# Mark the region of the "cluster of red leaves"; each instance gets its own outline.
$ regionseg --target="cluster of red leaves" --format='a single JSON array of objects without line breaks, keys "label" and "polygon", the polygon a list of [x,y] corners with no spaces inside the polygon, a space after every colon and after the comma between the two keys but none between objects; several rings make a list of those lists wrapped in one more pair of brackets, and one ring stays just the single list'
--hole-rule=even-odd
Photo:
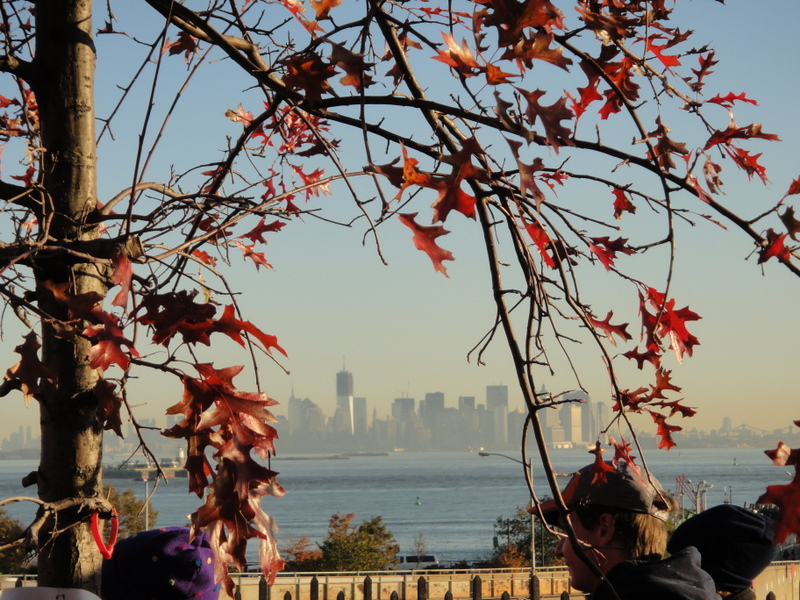
[{"label": "cluster of red leaves", "polygon": [[[644,350],[634,349],[622,353],[623,357],[636,361],[640,371],[646,362],[654,366],[654,382],[648,386],[635,389],[619,389],[615,396],[613,410],[620,412],[625,411],[650,414],[656,426],[657,434],[660,438],[659,448],[669,449],[675,445],[673,434],[682,428],[667,421],[677,414],[683,417],[690,417],[695,414],[695,409],[682,404],[682,400],[669,401],[666,394],[670,392],[680,392],[681,388],[671,383],[672,372],[661,365],[665,344],[671,348],[680,362],[685,354],[691,355],[694,346],[699,344],[698,339],[687,331],[686,323],[701,318],[687,307],[675,309],[675,299],[666,299],[664,295],[653,288],[645,287],[640,294],[640,311],[642,322],[642,338],[645,344]],[[588,313],[587,322],[595,330],[601,332],[611,344],[616,345],[616,337],[629,342],[633,337],[627,331],[628,323],[612,324],[613,311],[609,311],[602,321]]]},{"label": "cluster of red leaves", "polygon": [[[400,200],[405,189],[414,186],[434,190],[439,194],[431,206],[433,211],[432,223],[445,222],[453,210],[469,218],[475,219],[475,197],[465,192],[460,186],[464,180],[487,181],[486,174],[472,163],[472,156],[479,150],[474,138],[468,138],[458,152],[441,158],[441,162],[451,166],[451,173],[444,175],[417,170],[418,160],[409,156],[405,147],[401,147],[403,166],[397,166],[398,159],[389,164],[372,166],[368,170],[386,177],[399,190],[394,199]],[[437,271],[447,275],[446,269],[443,265],[443,260],[453,260],[453,254],[437,245],[437,238],[448,233],[441,225],[423,226],[416,223],[417,213],[399,215],[399,221],[414,231],[413,240],[416,247],[428,255]]]},{"label": "cluster of red leaves", "polygon": [[[284,493],[275,480],[276,473],[257,463],[251,453],[255,452],[264,459],[273,451],[277,433],[269,423],[277,421],[268,408],[276,403],[264,393],[241,392],[235,389],[232,379],[244,368],[239,366],[217,369],[209,364],[195,364],[199,378],[183,375],[184,398],[168,410],[167,414],[182,414],[184,419],[164,435],[186,439],[188,447],[186,466],[191,490],[207,501],[193,517],[194,525],[209,529],[213,544],[220,558],[218,579],[232,585],[226,574],[226,565],[231,564],[243,568],[246,561],[246,540],[254,538],[260,539],[260,553],[266,574],[271,578],[282,568],[271,519],[260,507],[260,499],[267,494],[278,496]],[[179,291],[161,294],[149,294],[138,289],[140,302],[126,319],[127,326],[144,325],[151,333],[151,343],[166,346],[175,341],[191,346],[199,343],[210,346],[212,334],[219,333],[244,346],[246,337],[269,354],[274,350],[286,355],[274,335],[266,334],[249,321],[237,319],[233,305],[226,306],[219,316],[215,304],[195,302],[196,292]],[[91,367],[102,373],[115,364],[126,372],[139,354],[132,341],[125,336],[123,319],[102,309],[103,298],[97,293],[73,294],[70,282],[59,284],[49,282],[45,286],[57,301],[66,306],[69,319],[59,325],[61,336],[81,336],[91,341],[88,357]],[[32,332],[16,350],[21,356],[20,361],[6,372],[5,385],[21,390],[27,401],[38,393],[42,380],[52,376],[48,368],[38,360],[39,345]],[[121,399],[115,393],[116,384],[100,378],[94,390],[98,403],[97,416],[104,428],[121,435]],[[112,280],[121,287],[111,304],[126,310],[131,289],[133,269],[126,256],[122,255],[115,259],[116,268]],[[265,232],[280,230],[281,222],[267,224],[263,221],[242,237],[261,242]],[[204,451],[213,448],[217,466],[213,470]],[[76,326],[80,323],[89,323],[81,330]]]},{"label": "cluster of red leaves", "polygon": [[[774,544],[782,544],[790,534],[800,535],[800,449],[792,449],[781,441],[776,449],[764,451],[776,466],[795,466],[795,475],[789,484],[767,486],[765,493],[758,498],[758,504],[773,504],[779,507],[780,511],[774,526],[775,537]],[[800,421],[794,421],[795,426],[800,427]]]},{"label": "cluster of red leaves", "polygon": [[[187,468],[190,490],[202,498],[205,494],[205,503],[192,517],[194,526],[204,528],[209,532],[211,544],[220,560],[216,562],[217,580],[227,582],[229,595],[233,595],[232,583],[227,574],[227,565],[232,564],[241,569],[245,566],[247,539],[259,539],[259,558],[271,583],[283,564],[277,549],[276,528],[271,518],[260,506],[264,495],[281,496],[285,493],[276,480],[277,473],[257,463],[251,453],[255,452],[263,458],[274,452],[274,441],[278,434],[269,423],[277,421],[268,408],[276,403],[264,393],[249,393],[236,390],[232,379],[243,370],[241,366],[218,369],[209,364],[195,364],[199,377],[183,376],[184,392],[182,400],[169,408],[167,414],[182,415],[183,419],[163,435],[188,440]],[[212,470],[205,453],[211,449],[217,468]]]}]

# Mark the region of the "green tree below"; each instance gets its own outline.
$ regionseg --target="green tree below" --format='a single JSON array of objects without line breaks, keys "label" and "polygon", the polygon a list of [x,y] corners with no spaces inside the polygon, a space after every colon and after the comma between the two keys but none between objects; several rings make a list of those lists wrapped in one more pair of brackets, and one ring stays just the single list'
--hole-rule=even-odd
[{"label": "green tree below", "polygon": [[[524,507],[517,507],[515,514],[509,518],[502,516],[497,517],[494,525],[495,539],[495,546],[491,561],[494,566],[503,567],[520,567],[530,565],[531,549],[531,516]],[[563,564],[563,560],[556,556],[556,547],[558,543],[558,537],[548,531],[539,519],[534,519],[534,533],[536,540],[536,566],[551,566]]]},{"label": "green tree below", "polygon": [[145,500],[139,500],[131,488],[121,492],[113,485],[108,484],[103,486],[103,493],[108,497],[110,504],[117,509],[119,521],[119,540],[147,529],[152,529],[156,524],[158,512],[152,508],[152,503],[148,508],[148,523],[145,525]]},{"label": "green tree below", "polygon": [[376,571],[389,569],[396,565],[399,547],[393,535],[387,528],[380,516],[374,517],[357,526],[351,524],[355,515],[351,513],[344,515],[337,513],[330,517],[327,537],[319,546],[319,551],[309,549],[310,543],[306,538],[302,538],[283,551],[293,556],[287,562],[287,566],[298,571]]},{"label": "green tree below", "polygon": [[[24,566],[27,556],[21,544],[0,550],[0,573],[9,574],[21,573],[25,570]],[[13,542],[21,538],[24,533],[24,529],[20,522],[11,518],[5,510],[0,509],[0,546],[4,546]]]}]

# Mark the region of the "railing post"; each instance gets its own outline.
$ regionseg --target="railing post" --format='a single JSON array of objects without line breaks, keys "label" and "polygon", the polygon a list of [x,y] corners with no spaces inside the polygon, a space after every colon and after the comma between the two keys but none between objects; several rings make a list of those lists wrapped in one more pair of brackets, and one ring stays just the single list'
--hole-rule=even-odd
[{"label": "railing post", "polygon": [[570,596],[568,591],[563,591],[560,598],[562,600],[570,600]]},{"label": "railing post", "polygon": [[284,593],[283,600],[292,600],[292,595],[290,591],[287,591]]},{"label": "railing post", "polygon": [[263,575],[259,578],[258,587],[258,600],[270,600],[271,591],[266,579]]},{"label": "railing post", "polygon": [[529,583],[529,592],[531,600],[540,600],[540,582],[538,576],[535,575],[530,578]]},{"label": "railing post", "polygon": [[421,575],[418,580],[417,591],[417,600],[428,600],[428,587],[426,579]]},{"label": "railing post", "polygon": [[501,595],[501,600],[510,600],[510,596],[508,592],[509,591],[504,591]]},{"label": "railing post", "polygon": [[399,596],[396,590],[392,590],[392,591],[390,595],[390,600],[399,600]]},{"label": "railing post", "polygon": [[310,586],[310,600],[319,600],[319,581],[316,575],[311,579]]},{"label": "railing post", "polygon": [[363,600],[372,600],[372,581],[371,576],[367,575],[364,580],[363,589]]},{"label": "railing post", "polygon": [[453,595],[451,591],[449,590],[445,593],[444,600],[453,600]]},{"label": "railing post", "polygon": [[342,591],[340,590],[337,594],[336,600],[345,600],[345,596],[344,591]]},{"label": "railing post", "polygon": [[472,600],[482,600],[482,581],[480,576],[476,575],[472,581]]}]

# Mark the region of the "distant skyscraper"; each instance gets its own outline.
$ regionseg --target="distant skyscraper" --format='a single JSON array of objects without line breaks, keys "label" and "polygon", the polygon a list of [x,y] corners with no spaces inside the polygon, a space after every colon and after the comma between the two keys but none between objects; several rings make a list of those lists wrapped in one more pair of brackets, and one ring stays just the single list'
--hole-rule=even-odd
[{"label": "distant skyscraper", "polygon": [[494,433],[494,442],[504,444],[508,442],[508,387],[504,385],[491,385],[486,387],[486,410],[492,414]]},{"label": "distant skyscraper", "polygon": [[392,416],[398,423],[401,422],[411,420],[415,415],[415,399],[404,397],[402,398],[395,398],[392,405]]},{"label": "distant skyscraper", "polygon": [[560,422],[564,432],[564,440],[574,443],[580,443],[583,439],[582,431],[581,408],[579,404],[568,403],[563,405],[559,412]]},{"label": "distant skyscraper", "polygon": [[597,402],[596,405],[597,418],[597,422],[598,432],[602,431],[608,426],[609,422],[608,407],[605,402]]},{"label": "distant skyscraper", "polygon": [[337,410],[345,414],[349,424],[350,433],[354,434],[355,429],[354,425],[353,394],[353,375],[344,369],[336,374],[336,404]]},{"label": "distant skyscraper", "polygon": [[362,439],[366,438],[368,428],[367,415],[367,402],[365,397],[355,397],[353,400],[353,412],[354,434],[358,437]]},{"label": "distant skyscraper", "polygon": [[474,411],[476,405],[474,396],[459,396],[458,401],[458,411]]}]

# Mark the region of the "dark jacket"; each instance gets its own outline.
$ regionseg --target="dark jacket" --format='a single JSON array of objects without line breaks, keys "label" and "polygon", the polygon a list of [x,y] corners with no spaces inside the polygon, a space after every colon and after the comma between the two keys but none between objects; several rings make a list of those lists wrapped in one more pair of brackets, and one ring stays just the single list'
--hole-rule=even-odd
[{"label": "dark jacket", "polygon": [[[700,555],[694,547],[689,547],[665,559],[657,561],[626,561],[615,566],[605,575],[621,600],[720,600],[716,593],[714,583],[710,576],[700,568]],[[612,600],[613,596],[602,582],[600,587],[588,597],[592,600]]]}]

